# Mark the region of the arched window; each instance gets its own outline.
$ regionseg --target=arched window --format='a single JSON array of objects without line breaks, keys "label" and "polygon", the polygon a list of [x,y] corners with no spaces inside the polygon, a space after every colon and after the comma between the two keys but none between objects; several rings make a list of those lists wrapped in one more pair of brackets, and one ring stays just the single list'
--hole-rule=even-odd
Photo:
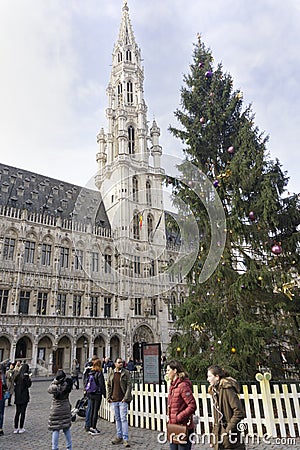
[{"label": "arched window", "polygon": [[131,62],[132,60],[132,55],[131,50],[126,50],[126,61]]},{"label": "arched window", "polygon": [[105,250],[104,257],[104,272],[107,274],[111,273],[112,269],[112,252],[110,248],[108,248]]},{"label": "arched window", "polygon": [[133,201],[137,202],[138,200],[138,180],[136,176],[133,176],[132,181],[132,195]]},{"label": "arched window", "polygon": [[122,104],[123,100],[123,90],[122,85],[120,82],[117,87],[117,92],[118,106],[120,106]]},{"label": "arched window", "polygon": [[118,63],[122,62],[122,52],[118,52],[117,58],[118,62]]},{"label": "arched window", "polygon": [[153,239],[153,216],[150,214],[148,214],[147,219],[147,228],[148,240],[150,243]]},{"label": "arched window", "polygon": [[131,105],[133,104],[133,85],[132,81],[128,81],[127,84],[127,103]]},{"label": "arched window", "polygon": [[146,183],[146,201],[147,205],[151,206],[151,184],[149,180],[147,180]]},{"label": "arched window", "polygon": [[133,217],[133,238],[136,239],[140,239],[140,231],[139,214],[137,213],[135,213]]},{"label": "arched window", "polygon": [[134,128],[131,126],[129,126],[128,129],[128,148],[129,154],[134,154],[135,152],[135,135]]},{"label": "arched window", "polygon": [[176,320],[176,316],[174,311],[176,307],[176,294],[174,292],[171,294],[171,298],[169,300],[169,305],[168,303],[169,309],[168,307],[169,316],[169,320],[174,321]]}]

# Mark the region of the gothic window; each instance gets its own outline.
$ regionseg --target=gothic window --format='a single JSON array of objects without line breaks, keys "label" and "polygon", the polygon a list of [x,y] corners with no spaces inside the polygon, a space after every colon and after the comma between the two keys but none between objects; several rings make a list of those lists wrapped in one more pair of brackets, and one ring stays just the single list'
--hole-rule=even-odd
[{"label": "gothic window", "polygon": [[63,268],[68,268],[69,266],[69,248],[67,247],[61,246],[60,251],[60,267]]},{"label": "gothic window", "polygon": [[133,85],[132,81],[128,81],[127,84],[127,103],[130,105],[134,104],[133,103]]},{"label": "gothic window", "polygon": [[33,264],[34,263],[35,249],[35,242],[31,241],[25,241],[25,246],[24,261],[25,263],[29,263]]},{"label": "gothic window", "polygon": [[151,184],[149,180],[147,180],[146,183],[146,202],[149,207],[152,203],[151,194]]},{"label": "gothic window", "polygon": [[142,315],[142,311],[141,298],[135,298],[135,303],[134,314],[137,315]]},{"label": "gothic window", "polygon": [[152,316],[156,316],[157,314],[157,298],[152,298],[151,301],[151,310],[150,315]]},{"label": "gothic window", "polygon": [[126,61],[131,62],[132,60],[132,55],[131,50],[126,50]]},{"label": "gothic window", "polygon": [[98,272],[99,270],[99,253],[97,252],[92,252],[91,255],[91,268],[93,272]]},{"label": "gothic window", "polygon": [[77,270],[81,270],[83,267],[83,250],[77,249],[76,248],[74,264],[74,268]]},{"label": "gothic window", "polygon": [[169,278],[170,282],[174,282],[175,281],[174,270],[174,261],[171,259],[169,262],[170,271],[169,269],[168,273],[169,271]]},{"label": "gothic window", "polygon": [[117,94],[118,106],[121,106],[123,102],[123,90],[122,85],[120,82],[117,87]]},{"label": "gothic window", "polygon": [[137,213],[135,213],[133,219],[133,238],[136,239],[140,239],[140,229],[139,218],[139,214]]},{"label": "gothic window", "polygon": [[73,299],[73,315],[74,317],[78,317],[81,316],[81,310],[82,300],[82,296],[80,295],[74,294]]},{"label": "gothic window", "polygon": [[111,317],[111,298],[109,297],[104,297],[104,317]]},{"label": "gothic window", "polygon": [[62,293],[58,293],[56,311],[56,315],[61,315],[65,316],[66,314],[66,294]]},{"label": "gothic window", "polygon": [[176,306],[176,294],[172,292],[171,297],[169,300],[169,312],[169,320],[174,321],[176,320],[176,316],[174,311]]},{"label": "gothic window", "polygon": [[149,274],[150,276],[154,276],[156,275],[155,264],[155,260],[153,260],[155,259],[151,260],[150,265],[150,269]]},{"label": "gothic window", "polygon": [[0,289],[0,310],[2,314],[5,314],[7,312],[8,298],[9,290]]},{"label": "gothic window", "polygon": [[120,52],[122,51],[118,52],[118,53],[117,57],[118,63],[122,62],[122,52]]},{"label": "gothic window", "polygon": [[20,293],[19,310],[19,314],[26,314],[27,316],[29,309],[30,291],[21,291]]},{"label": "gothic window", "polygon": [[47,311],[47,306],[48,294],[44,292],[38,292],[37,307],[37,315],[46,315]]},{"label": "gothic window", "polygon": [[4,240],[4,245],[3,258],[6,260],[13,260],[15,249],[16,240],[14,238],[6,237]]},{"label": "gothic window", "polygon": [[41,264],[44,266],[48,266],[51,264],[51,260],[52,246],[49,244],[44,243],[43,242],[42,247]]},{"label": "gothic window", "polygon": [[138,202],[138,180],[136,176],[135,175],[132,179],[132,197],[134,202]]},{"label": "gothic window", "polygon": [[104,258],[104,270],[106,274],[111,273],[112,263],[112,255],[109,253],[105,253]]},{"label": "gothic window", "polygon": [[129,126],[128,129],[128,150],[129,154],[134,154],[135,152],[135,132],[133,127],[131,126]]},{"label": "gothic window", "polygon": [[147,227],[148,241],[151,242],[153,238],[153,216],[150,214],[148,214],[147,217]]},{"label": "gothic window", "polygon": [[134,256],[134,273],[135,275],[139,275],[141,274],[141,270],[140,257],[138,256]]},{"label": "gothic window", "polygon": [[91,301],[90,308],[90,316],[93,317],[97,317],[98,315],[98,303],[99,301],[98,296],[91,296],[90,303]]}]

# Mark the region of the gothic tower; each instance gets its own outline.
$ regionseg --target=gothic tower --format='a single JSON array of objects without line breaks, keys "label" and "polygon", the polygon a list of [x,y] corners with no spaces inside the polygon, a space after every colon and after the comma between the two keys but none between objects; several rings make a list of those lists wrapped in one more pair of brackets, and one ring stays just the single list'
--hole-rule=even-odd
[{"label": "gothic tower", "polygon": [[[160,130],[154,119],[150,130],[148,129],[147,112],[143,91],[144,71],[141,62],[141,52],[136,42],[130,20],[128,2],[124,1],[119,35],[113,50],[111,75],[107,90],[108,104],[106,111],[108,124],[106,134],[102,127],[97,137],[99,148],[97,155],[98,171],[95,180],[96,186],[100,190],[113,233],[116,252],[119,258],[118,265],[119,270],[124,276],[154,276],[158,271],[165,245],[162,180],[164,172],[161,166],[162,149],[159,143]],[[143,296],[144,287],[137,283],[130,293],[134,296]],[[120,286],[120,292],[127,291],[124,287]]]}]

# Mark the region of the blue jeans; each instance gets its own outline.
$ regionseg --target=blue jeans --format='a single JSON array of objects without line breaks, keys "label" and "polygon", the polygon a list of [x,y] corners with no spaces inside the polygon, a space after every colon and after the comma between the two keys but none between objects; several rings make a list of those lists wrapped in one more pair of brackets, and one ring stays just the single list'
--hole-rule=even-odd
[{"label": "blue jeans", "polygon": [[[72,450],[72,446],[71,433],[70,427],[68,428],[63,430],[66,442],[66,449],[68,450]],[[61,430],[53,430],[52,435],[52,450],[57,450],[59,449],[58,445],[59,437],[59,431]]]},{"label": "blue jeans", "polygon": [[0,431],[3,427],[4,415],[5,403],[5,399],[1,399],[3,400],[0,400]]},{"label": "blue jeans", "polygon": [[125,402],[112,402],[111,404],[114,414],[116,422],[116,429],[117,435],[119,438],[123,438],[123,440],[128,440],[128,422],[127,418],[128,410],[128,404]]}]

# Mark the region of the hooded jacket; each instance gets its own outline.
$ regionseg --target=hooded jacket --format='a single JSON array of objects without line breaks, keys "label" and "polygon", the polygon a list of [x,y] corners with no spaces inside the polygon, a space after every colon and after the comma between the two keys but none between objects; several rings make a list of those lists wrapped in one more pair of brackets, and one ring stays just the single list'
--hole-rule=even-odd
[{"label": "hooded jacket", "polygon": [[48,393],[53,395],[53,396],[48,423],[48,428],[53,431],[53,430],[68,429],[71,425],[71,406],[69,400],[69,395],[72,389],[72,385],[73,383],[71,377],[65,376],[64,378],[58,379],[55,378],[51,384],[48,389]]},{"label": "hooded jacket", "polygon": [[184,377],[179,374],[179,377],[172,381],[169,391],[168,399],[169,419],[169,423],[174,424],[186,424],[190,421],[188,428],[190,429],[194,428],[192,417],[196,410],[196,402],[192,390],[192,383],[188,378]]},{"label": "hooded jacket", "polygon": [[238,382],[233,378],[227,377],[221,379],[218,385],[209,387],[208,392],[212,395],[213,401],[213,408],[214,422],[213,433],[215,437],[214,442],[214,446],[215,450],[220,448],[219,444],[222,441],[223,448],[228,449],[236,449],[243,450],[245,446],[240,436],[240,433],[237,426],[240,421],[246,416],[241,402],[238,395],[240,388]]}]

